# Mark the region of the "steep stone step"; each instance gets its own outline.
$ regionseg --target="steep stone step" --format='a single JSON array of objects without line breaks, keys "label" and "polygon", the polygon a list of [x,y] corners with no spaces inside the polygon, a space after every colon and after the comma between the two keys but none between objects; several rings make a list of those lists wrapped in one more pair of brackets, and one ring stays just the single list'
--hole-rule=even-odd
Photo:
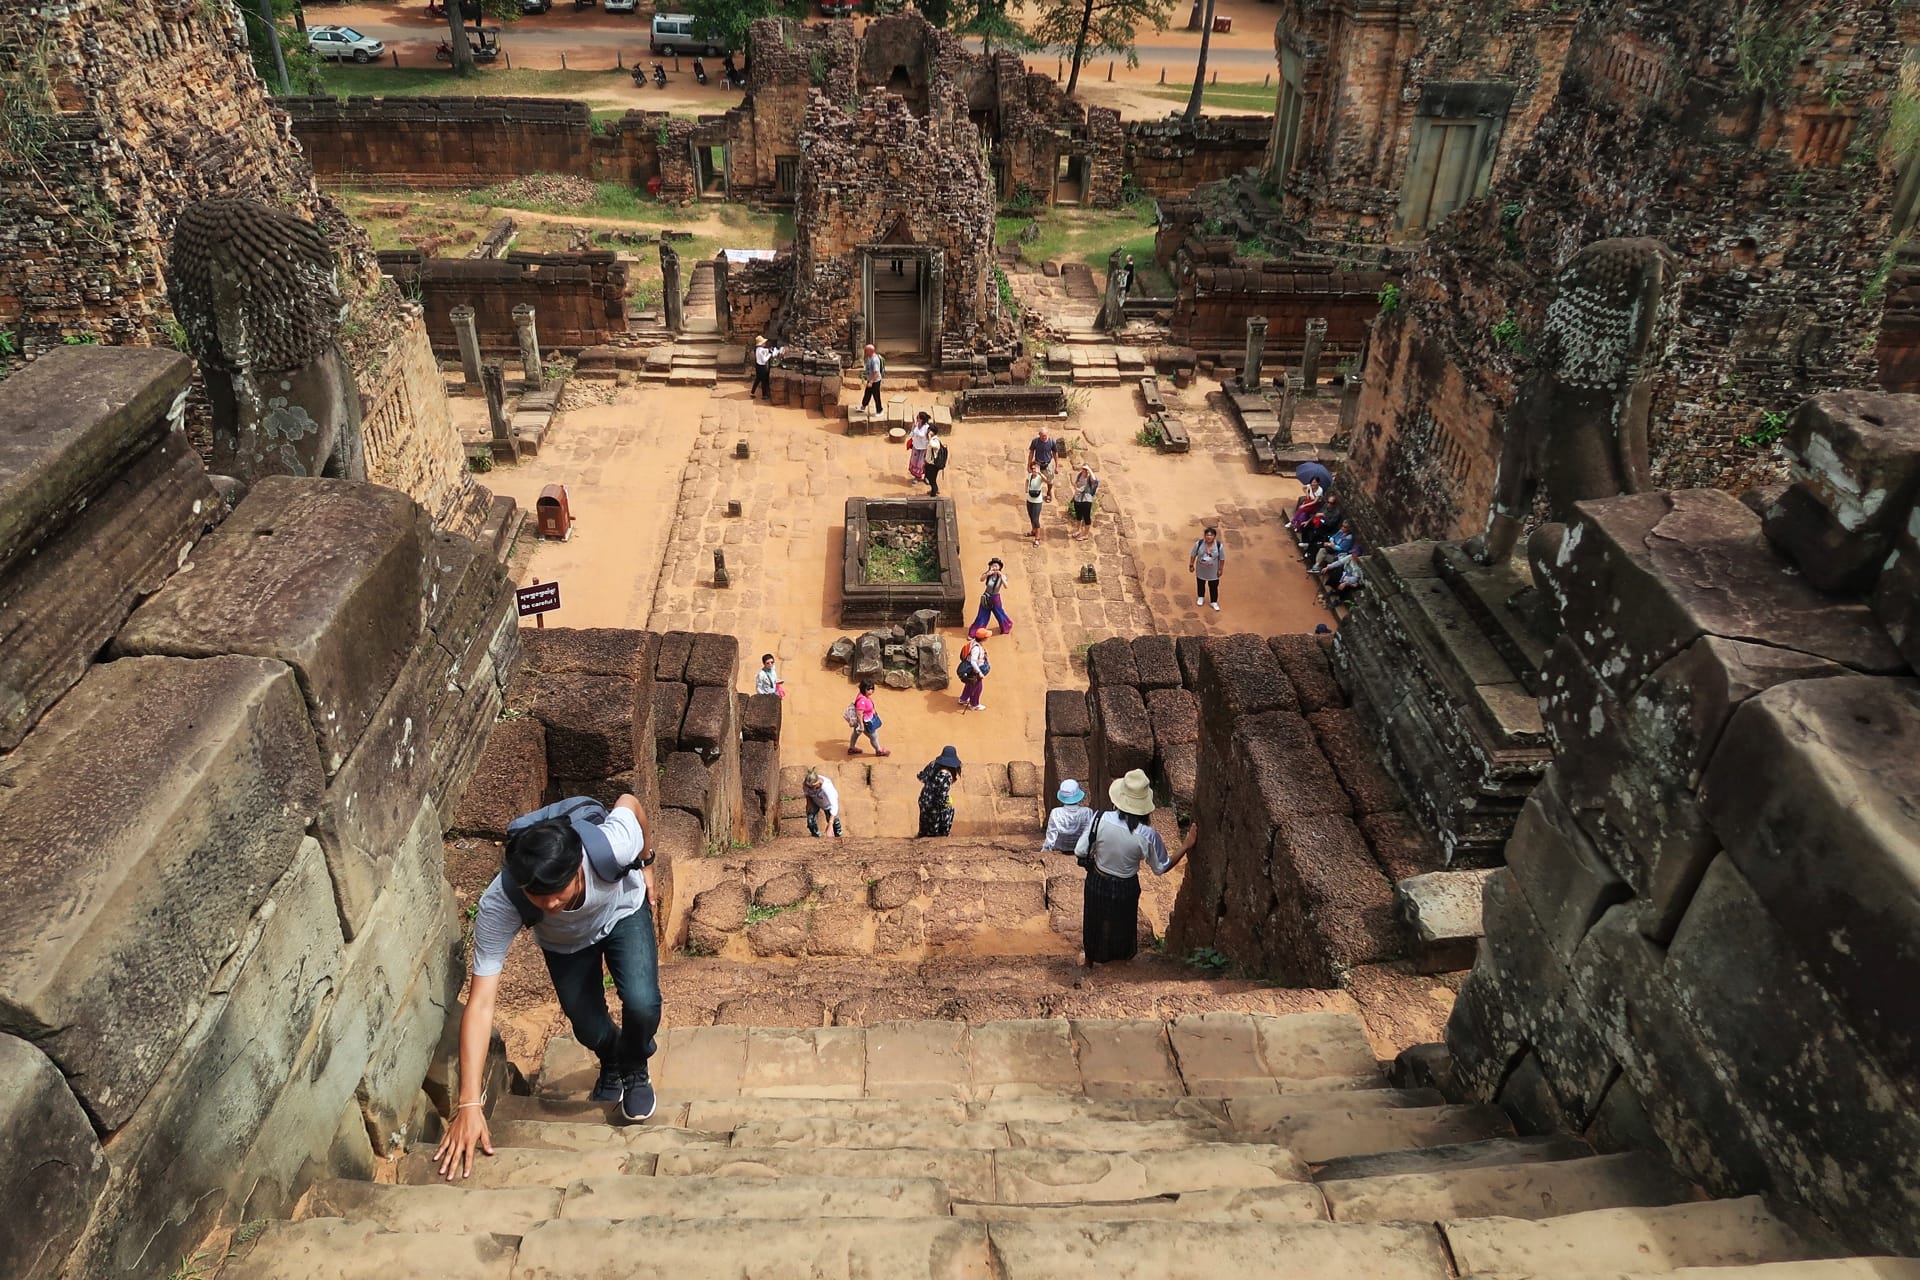
[{"label": "steep stone step", "polygon": [[730,1134],[669,1126],[612,1124],[603,1119],[600,1123],[586,1122],[565,1123],[503,1120],[489,1125],[495,1147],[534,1150],[587,1151],[617,1150],[632,1153],[656,1153],[690,1147],[725,1147],[732,1145]]},{"label": "steep stone step", "polygon": [[796,1175],[833,1178],[935,1179],[944,1184],[952,1196],[976,1200],[994,1199],[993,1152],[945,1149],[827,1150],[689,1148],[659,1156],[653,1169],[655,1177],[757,1177],[773,1179]]},{"label": "steep stone step", "polygon": [[1797,1235],[1768,1211],[1759,1196],[1661,1207],[1606,1209],[1535,1221],[1499,1217],[1448,1220],[1440,1224],[1461,1275],[1495,1276],[1564,1275],[1573,1271],[1656,1271],[1692,1267],[1732,1267],[1809,1259],[1814,1255]]},{"label": "steep stone step", "polygon": [[[1888,1257],[1858,1257],[1787,1262],[1731,1267],[1683,1267],[1668,1271],[1611,1272],[1561,1271],[1550,1277],[1501,1277],[1497,1280],[1920,1280],[1920,1260]],[[1468,1277],[1467,1280],[1496,1280],[1491,1277]]]},{"label": "steep stone step", "polygon": [[1156,1280],[1220,1280],[1224,1277],[1284,1276],[1289,1280],[1441,1280],[1449,1274],[1438,1236],[1429,1226],[1408,1224],[1123,1222],[1078,1224],[1028,1223],[993,1224],[989,1233],[998,1280],[1113,1280],[1117,1276],[1152,1277]]},{"label": "steep stone step", "polygon": [[438,1280],[508,1280],[515,1275],[516,1250],[510,1237],[484,1233],[392,1232],[370,1222],[326,1218],[295,1222],[272,1222],[221,1269],[222,1280],[392,1280],[396,1277],[430,1276]]},{"label": "steep stone step", "polygon": [[1320,1182],[1331,1218],[1340,1222],[1429,1221],[1465,1216],[1540,1219],[1593,1210],[1668,1205],[1690,1200],[1692,1188],[1657,1162],[1641,1153],[1625,1153],[1565,1161],[1463,1169]]},{"label": "steep stone step", "polygon": [[1512,1121],[1497,1106],[1440,1106],[1409,1108],[1300,1108],[1285,1096],[1270,1098],[1235,1098],[1228,1108],[1232,1131],[1243,1139],[1265,1141],[1285,1146],[1310,1163],[1318,1163],[1347,1156],[1513,1136]]},{"label": "steep stone step", "polygon": [[1290,1183],[1272,1187],[1224,1189],[1184,1192],[1135,1200],[1079,1202],[1060,1204],[1014,1204],[956,1201],[952,1206],[953,1216],[977,1218],[995,1222],[1070,1222],[1151,1220],[1202,1222],[1293,1222],[1324,1221],[1327,1217],[1324,1198],[1312,1184]]},{"label": "steep stone step", "polygon": [[1451,1170],[1581,1159],[1595,1154],[1587,1141],[1568,1135],[1510,1137],[1350,1156],[1317,1163],[1316,1181],[1328,1181],[1443,1172]]},{"label": "steep stone step", "polygon": [[436,1185],[389,1185],[349,1179],[326,1179],[316,1183],[296,1207],[293,1219],[347,1219],[397,1232],[486,1233],[518,1235],[561,1212],[563,1192],[555,1187],[481,1188],[443,1182]]},{"label": "steep stone step", "polygon": [[670,1277],[682,1280],[876,1280],[994,1280],[985,1224],[952,1218],[894,1219],[837,1219],[828,1231],[809,1218],[782,1220],[697,1220],[637,1219],[615,1222],[564,1219],[543,1223],[522,1237],[515,1280],[604,1280]]},{"label": "steep stone step", "polygon": [[746,1147],[872,1148],[891,1147],[949,1147],[959,1149],[1031,1148],[1094,1151],[1150,1151],[1232,1140],[1217,1123],[1181,1120],[1112,1122],[1081,1120],[1000,1123],[981,1121],[954,1123],[922,1122],[855,1122],[813,1119],[743,1125],[734,1132],[734,1145]]},{"label": "steep stone step", "polygon": [[[563,1188],[582,1178],[652,1176],[658,1156],[653,1153],[634,1153],[612,1148],[585,1152],[496,1146],[495,1155],[476,1158],[471,1174],[452,1185],[464,1188],[493,1189],[546,1187]],[[423,1145],[411,1148],[395,1165],[397,1183],[412,1186],[450,1185],[438,1173],[433,1146]]]}]

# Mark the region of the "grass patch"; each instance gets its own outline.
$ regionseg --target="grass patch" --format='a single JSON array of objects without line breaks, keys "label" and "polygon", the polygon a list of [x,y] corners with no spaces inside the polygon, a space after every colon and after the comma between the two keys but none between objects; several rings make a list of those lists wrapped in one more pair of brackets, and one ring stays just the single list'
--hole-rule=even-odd
[{"label": "grass patch", "polygon": [[876,522],[872,525],[872,538],[866,558],[865,580],[871,583],[929,583],[940,581],[937,546],[931,527],[913,522]]},{"label": "grass patch", "polygon": [[805,903],[797,903],[784,906],[776,906],[756,904],[749,907],[746,918],[746,924],[750,927],[777,917],[788,912],[799,909]]},{"label": "grass patch", "polygon": [[[1276,104],[1278,90],[1272,86],[1246,82],[1223,82],[1206,86],[1203,99],[1204,106],[1219,108],[1231,108],[1235,111],[1250,114],[1273,114]],[[1191,97],[1191,80],[1183,87],[1172,86],[1156,87],[1149,91],[1155,97],[1184,105]]]},{"label": "grass patch", "polygon": [[[1094,270],[1097,279],[1103,280],[1109,254],[1116,249],[1135,256],[1136,288],[1161,297],[1172,293],[1171,281],[1152,261],[1155,233],[1153,203],[1144,200],[1115,210],[1087,210],[1071,208],[1036,209],[1032,214],[1012,214],[996,219],[995,242],[1019,245],[1022,258],[1031,264],[1052,260],[1084,262]],[[1037,238],[1022,241],[1022,233],[1030,222],[1037,226]]]},{"label": "grass patch", "polygon": [[543,69],[508,69],[501,65],[484,68],[474,77],[460,78],[448,67],[399,67],[377,64],[325,63],[320,75],[328,93],[338,96],[563,96],[590,99],[596,95],[606,101],[606,92],[629,84],[630,72],[610,68],[598,71]]}]

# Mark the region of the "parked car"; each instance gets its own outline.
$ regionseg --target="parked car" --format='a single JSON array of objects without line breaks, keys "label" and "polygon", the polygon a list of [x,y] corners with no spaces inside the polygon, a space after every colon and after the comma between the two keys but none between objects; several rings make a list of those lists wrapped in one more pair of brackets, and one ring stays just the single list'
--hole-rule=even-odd
[{"label": "parked car", "polygon": [[637,11],[637,0],[604,0],[603,11],[610,14],[617,13],[633,13]]},{"label": "parked car", "polygon": [[715,56],[729,52],[724,42],[695,35],[695,19],[689,14],[657,13],[652,21],[650,48],[655,55],[671,56],[681,52],[701,53],[708,56]]},{"label": "parked car", "polygon": [[385,47],[382,41],[366,36],[347,26],[323,24],[308,27],[308,40],[311,51],[320,58],[331,60],[350,59],[359,63],[366,63],[384,55]]},{"label": "parked car", "polygon": [[822,15],[828,18],[846,17],[852,15],[857,6],[854,0],[820,0],[819,8]]},{"label": "parked car", "polygon": [[552,0],[520,0],[520,9],[523,14],[544,14],[552,8]]}]

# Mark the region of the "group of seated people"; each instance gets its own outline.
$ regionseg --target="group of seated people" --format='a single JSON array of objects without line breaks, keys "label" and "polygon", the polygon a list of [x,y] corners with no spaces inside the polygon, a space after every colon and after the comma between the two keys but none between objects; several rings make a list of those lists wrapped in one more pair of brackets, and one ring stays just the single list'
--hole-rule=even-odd
[{"label": "group of seated people", "polygon": [[1331,607],[1348,604],[1363,582],[1360,563],[1364,551],[1350,521],[1344,515],[1331,486],[1332,476],[1317,464],[1307,464],[1297,474],[1306,488],[1294,509],[1289,525],[1309,570],[1317,581],[1322,601]]}]

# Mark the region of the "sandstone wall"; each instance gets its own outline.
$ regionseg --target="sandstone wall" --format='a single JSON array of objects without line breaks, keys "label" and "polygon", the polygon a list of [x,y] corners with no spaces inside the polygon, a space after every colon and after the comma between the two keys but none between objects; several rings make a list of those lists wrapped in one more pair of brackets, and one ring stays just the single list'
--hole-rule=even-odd
[{"label": "sandstone wall", "polygon": [[410,295],[418,298],[434,350],[457,356],[459,343],[450,317],[453,306],[473,306],[480,345],[484,353],[518,356],[519,348],[513,309],[523,304],[535,307],[537,333],[542,351],[599,345],[624,336],[627,330],[628,266],[610,251],[552,254],[511,252],[501,259],[436,258],[411,250],[381,252],[380,267]]},{"label": "sandstone wall", "polygon": [[382,366],[380,380],[362,405],[362,427],[369,480],[407,493],[429,511],[437,527],[471,537],[478,536],[491,508],[491,494],[474,482],[445,392],[445,379],[430,344],[423,313],[415,306]]},{"label": "sandstone wall", "polygon": [[1756,51],[1807,18],[1781,7],[1759,10],[1722,0],[1704,5],[1583,6],[1555,100],[1487,197],[1460,209],[1429,236],[1404,271],[1398,304],[1375,328],[1348,463],[1357,497],[1373,500],[1376,541],[1465,536],[1481,526],[1506,420],[1556,269],[1584,244],[1606,236],[1651,235],[1680,253],[1679,325],[1660,359],[1651,397],[1653,479],[1657,485],[1745,487],[1778,474],[1781,460],[1765,444],[1770,416],[1815,390],[1870,383],[1884,291],[1873,284],[1887,253],[1891,179],[1880,158],[1904,47],[1895,11],[1885,6],[1842,5],[1806,29],[1807,56],[1774,71]]},{"label": "sandstone wall", "polygon": [[441,829],[497,713],[518,649],[510,587],[492,546],[439,530],[407,495],[375,484],[317,479],[263,478],[229,514],[178,426],[189,363],[176,353],[105,348],[62,349],[9,379],[0,391],[0,798],[0,872],[11,886],[0,914],[0,1206],[0,1277],[144,1278],[167,1273],[217,1224],[283,1213],[308,1180],[335,1170],[370,1176],[372,1162],[428,1121],[420,1086],[460,980],[460,920],[442,871]]},{"label": "sandstone wall", "polygon": [[1304,344],[1306,321],[1317,318],[1327,320],[1321,368],[1329,372],[1345,358],[1357,358],[1367,342],[1368,323],[1379,311],[1378,294],[1388,279],[1386,272],[1306,270],[1283,260],[1247,260],[1225,256],[1223,262],[1198,265],[1183,273],[1171,322],[1172,342],[1215,356],[1230,357],[1237,366],[1244,358],[1248,317],[1261,314],[1269,319],[1265,350],[1269,362],[1298,358]]},{"label": "sandstone wall", "polygon": [[1133,186],[1147,196],[1156,198],[1183,197],[1204,183],[1222,180],[1244,170],[1261,166],[1272,126],[1272,116],[1202,116],[1192,121],[1177,119],[1126,122],[1125,172],[1131,176]]},{"label": "sandstone wall", "polygon": [[1561,630],[1544,675],[1553,764],[1528,801],[1485,898],[1485,937],[1447,1029],[1457,1086],[1478,1098],[1499,1099],[1538,1128],[1569,1126],[1608,1146],[1652,1146],[1717,1194],[1765,1192],[1806,1205],[1862,1250],[1911,1253],[1920,1247],[1920,1175],[1913,1164],[1920,1116],[1920,981],[1920,683],[1913,670],[1920,653],[1920,399],[1839,394],[1804,404],[1788,432],[1795,484],[1758,513],[1718,490],[1653,493],[1582,504],[1560,554],[1543,570]]}]

